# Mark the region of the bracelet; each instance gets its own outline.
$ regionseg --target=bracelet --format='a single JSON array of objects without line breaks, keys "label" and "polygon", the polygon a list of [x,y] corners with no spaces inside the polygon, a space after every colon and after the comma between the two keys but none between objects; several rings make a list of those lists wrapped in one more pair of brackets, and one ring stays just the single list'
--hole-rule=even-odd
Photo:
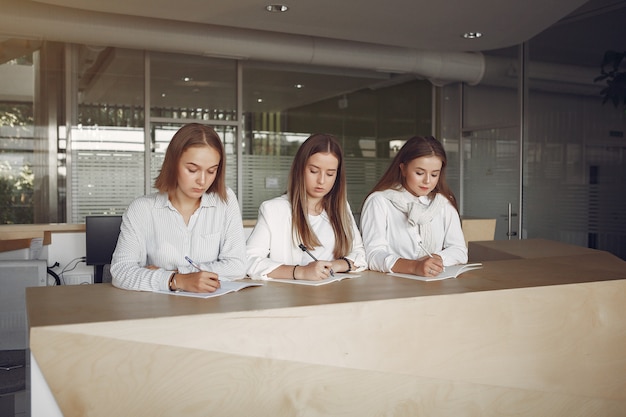
[{"label": "bracelet", "polygon": [[[178,291],[178,288],[176,280],[176,272],[175,272],[170,275],[168,286],[170,291]],[[174,284],[174,287],[172,287],[172,284]]]},{"label": "bracelet", "polygon": [[292,272],[292,276],[293,280],[296,280],[295,273],[296,269],[298,265],[294,265],[293,271]]},{"label": "bracelet", "polygon": [[348,267],[348,270],[345,272],[349,272],[353,269],[352,268],[350,261],[345,257],[339,257],[341,258],[338,258],[343,260],[347,263]]}]

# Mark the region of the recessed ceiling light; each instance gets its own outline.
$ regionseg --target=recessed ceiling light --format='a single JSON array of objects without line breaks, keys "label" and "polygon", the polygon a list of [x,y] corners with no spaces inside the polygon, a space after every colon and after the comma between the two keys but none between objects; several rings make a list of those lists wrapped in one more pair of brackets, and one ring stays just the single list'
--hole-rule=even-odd
[{"label": "recessed ceiling light", "polygon": [[304,85],[302,84],[295,84],[294,87],[298,89],[300,89],[304,88]]},{"label": "recessed ceiling light", "polygon": [[262,98],[258,98],[257,101],[257,103],[262,103],[263,101],[263,99]]},{"label": "recessed ceiling light", "polygon": [[186,76],[181,79],[185,82],[189,82],[192,81],[192,78],[190,77]]},{"label": "recessed ceiling light", "polygon": [[467,39],[476,39],[482,37],[482,33],[480,32],[467,32],[462,35],[462,36]]},{"label": "recessed ceiling light", "polygon": [[285,12],[289,9],[287,5],[281,4],[270,4],[265,7],[266,11],[271,12],[275,12],[279,13],[281,12]]}]

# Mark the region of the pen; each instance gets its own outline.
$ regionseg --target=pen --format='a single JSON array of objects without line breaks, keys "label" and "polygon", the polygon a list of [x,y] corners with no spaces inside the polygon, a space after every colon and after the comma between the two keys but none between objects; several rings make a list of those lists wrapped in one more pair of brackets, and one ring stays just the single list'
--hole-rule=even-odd
[{"label": "pen", "polygon": [[185,256],[185,260],[186,260],[194,267],[200,271],[201,271],[201,269],[199,265],[197,263],[187,256]]},{"label": "pen", "polygon": [[[421,240],[417,243],[419,243],[419,245],[426,253],[430,258],[433,258],[433,255],[426,249]],[[445,267],[444,266],[443,271],[445,271]]]},{"label": "pen", "polygon": [[433,257],[431,253],[426,249],[421,240],[418,242],[420,247],[421,247],[424,252],[426,252],[427,255],[432,258]]},{"label": "pen", "polygon": [[[299,248],[303,251],[307,253],[314,261],[318,261],[318,259],[307,249],[305,245],[301,243],[300,245],[299,243]],[[331,276],[334,276],[334,272],[332,268],[330,268],[330,272]]]},{"label": "pen", "polygon": [[[187,261],[194,267],[199,271],[203,271],[202,270],[198,264],[190,258],[187,256],[185,256],[185,260]],[[213,279],[219,282],[219,278],[218,277],[212,278],[214,277],[210,278]]]}]

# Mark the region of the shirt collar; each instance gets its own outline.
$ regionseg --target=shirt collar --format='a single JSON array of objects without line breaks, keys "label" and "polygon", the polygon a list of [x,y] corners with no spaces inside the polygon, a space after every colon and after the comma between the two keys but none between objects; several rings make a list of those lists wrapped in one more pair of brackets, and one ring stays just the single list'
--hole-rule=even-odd
[{"label": "shirt collar", "polygon": [[[170,201],[167,193],[157,193],[155,204],[155,208],[167,208],[174,209],[174,208]],[[217,197],[216,193],[210,192],[212,193],[204,193],[201,198],[200,207],[211,207],[217,206]]]}]

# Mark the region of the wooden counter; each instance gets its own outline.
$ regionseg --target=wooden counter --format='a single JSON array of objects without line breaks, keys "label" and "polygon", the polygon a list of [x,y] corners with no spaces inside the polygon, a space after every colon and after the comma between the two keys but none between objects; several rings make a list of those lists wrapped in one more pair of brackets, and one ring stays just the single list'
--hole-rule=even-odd
[{"label": "wooden counter", "polygon": [[574,247],[575,255],[485,262],[483,269],[466,272],[460,278],[427,283],[366,271],[356,278],[314,288],[274,282],[208,300],[120,290],[106,284],[27,289],[27,305],[31,332],[30,349],[64,416],[158,415],[163,416],[441,416],[464,415],[564,416],[581,415],[624,416],[626,407],[626,262],[600,250],[579,255]]},{"label": "wooden counter", "polygon": [[479,262],[496,260],[543,258],[565,256],[585,255],[600,252],[597,250],[588,248],[544,239],[527,239],[523,240],[513,239],[514,240],[496,241],[472,241],[468,242],[468,250],[469,262]]},{"label": "wooden counter", "polygon": [[60,233],[81,232],[85,232],[85,224],[75,224],[54,223],[50,224],[30,224],[8,225],[0,225],[0,252],[29,248],[31,244],[32,239],[39,238],[43,238],[43,244],[47,245],[51,243],[51,237],[52,233]]}]

